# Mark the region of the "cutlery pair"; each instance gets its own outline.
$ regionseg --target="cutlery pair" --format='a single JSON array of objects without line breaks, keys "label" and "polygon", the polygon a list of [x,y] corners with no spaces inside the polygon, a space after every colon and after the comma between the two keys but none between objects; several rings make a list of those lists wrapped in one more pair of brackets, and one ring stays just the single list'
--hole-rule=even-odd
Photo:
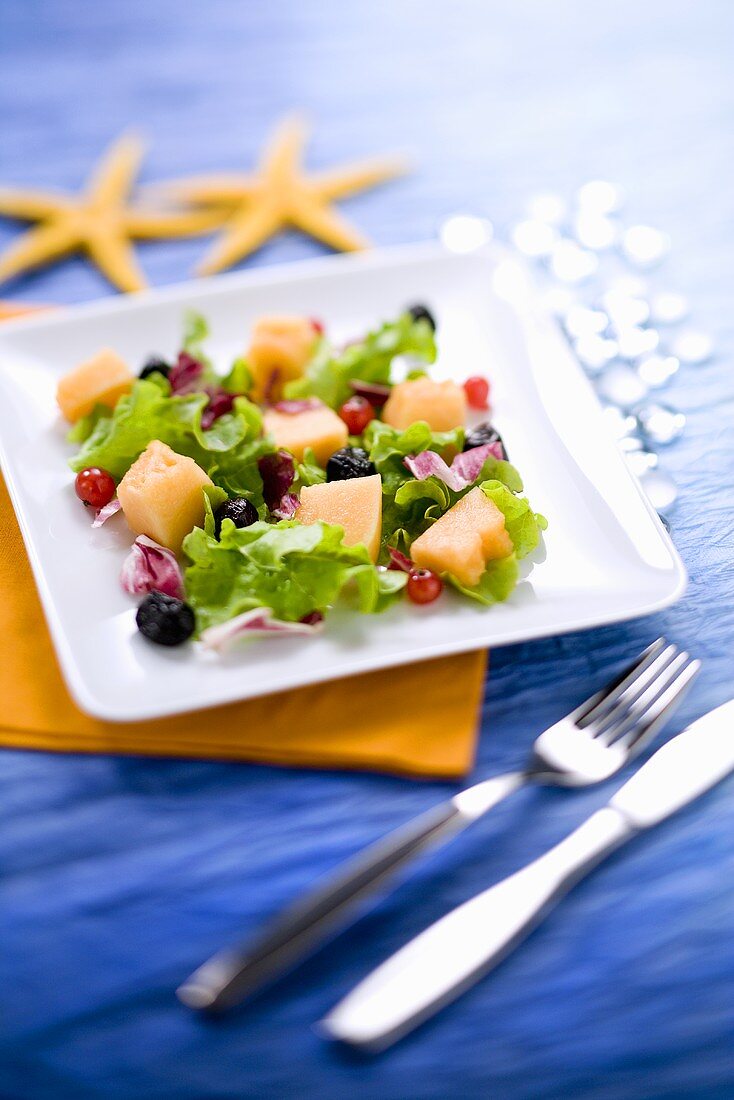
[{"label": "cutlery pair", "polygon": [[[528,782],[579,788],[608,779],[645,747],[674,710],[699,670],[700,664],[661,638],[650,645],[622,674],[536,738],[525,769],[480,782],[397,829],[344,864],[335,875],[283,912],[255,943],[216,954],[192,974],[178,990],[178,996],[187,1006],[216,1013],[238,1004],[278,978],[345,925],[360,903],[420,852],[444,842],[486,814],[493,806]],[[390,960],[343,1001],[323,1025],[327,1033],[377,1049],[410,1028],[420,1012],[422,1018],[439,1006],[433,994],[440,983],[416,988],[416,1012],[412,1016],[410,1000],[403,998],[399,1021],[388,1013],[381,1029],[376,1015],[368,1028],[362,1021],[363,992],[369,1004],[382,983],[368,984],[394,962]],[[625,839],[615,811],[608,810],[570,846],[576,854],[583,843],[599,860],[613,841]],[[485,969],[497,961],[498,940],[504,940],[504,953],[512,947],[504,933],[515,920],[509,909],[494,929],[480,926],[473,940],[475,961],[483,943]],[[460,991],[449,979],[454,966],[453,957],[442,937],[443,1000],[452,998]],[[505,890],[501,896],[514,899],[523,886]],[[464,966],[465,976],[477,977],[477,967]],[[491,910],[505,909],[505,902],[490,902]],[[387,975],[390,989],[396,982],[393,968]],[[600,838],[606,827],[611,832],[603,845]],[[528,923],[520,922],[519,932],[525,932]]]}]

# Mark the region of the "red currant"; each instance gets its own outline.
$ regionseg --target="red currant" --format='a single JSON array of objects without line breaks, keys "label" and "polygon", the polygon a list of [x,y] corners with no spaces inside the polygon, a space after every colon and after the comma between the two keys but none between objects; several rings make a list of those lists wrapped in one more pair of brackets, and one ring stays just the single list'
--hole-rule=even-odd
[{"label": "red currant", "polygon": [[361,435],[369,423],[375,416],[374,408],[366,398],[355,395],[346,401],[339,410],[339,415],[346,425],[351,436]]},{"label": "red currant", "polygon": [[466,379],[463,386],[469,406],[474,409],[481,410],[485,410],[489,407],[488,402],[490,387],[488,380],[481,376],[472,376]]},{"label": "red currant", "polygon": [[419,604],[427,604],[437,599],[443,590],[443,582],[438,574],[426,569],[417,569],[409,574],[407,585],[407,593],[412,602]]},{"label": "red currant", "polygon": [[115,481],[109,472],[99,467],[88,467],[79,472],[75,480],[75,489],[77,497],[85,504],[97,509],[102,508],[112,500],[116,491]]},{"label": "red currant", "polygon": [[325,329],[323,322],[317,318],[312,317],[309,319],[312,327],[318,336],[323,336]]}]

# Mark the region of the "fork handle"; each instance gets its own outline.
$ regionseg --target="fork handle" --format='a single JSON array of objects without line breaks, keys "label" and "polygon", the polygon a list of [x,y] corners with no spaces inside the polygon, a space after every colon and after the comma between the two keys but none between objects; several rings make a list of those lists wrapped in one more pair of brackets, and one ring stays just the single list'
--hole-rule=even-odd
[{"label": "fork handle", "polygon": [[383,1050],[462,993],[512,951],[575,884],[612,851],[635,833],[627,819],[614,809],[605,808],[597,812],[558,845],[516,873],[458,907],[427,929],[370,974],[334,1008],[319,1027],[328,1036],[374,1052]]},{"label": "fork handle", "polygon": [[266,932],[252,944],[216,954],[191,975],[178,990],[178,996],[187,1006],[212,1011],[220,1011],[238,1004],[291,968],[341,928],[358,902],[377,891],[389,878],[421,852],[447,841],[521,785],[526,777],[521,773],[509,773],[483,782],[462,792],[394,830],[343,864],[336,873],[281,913]]}]

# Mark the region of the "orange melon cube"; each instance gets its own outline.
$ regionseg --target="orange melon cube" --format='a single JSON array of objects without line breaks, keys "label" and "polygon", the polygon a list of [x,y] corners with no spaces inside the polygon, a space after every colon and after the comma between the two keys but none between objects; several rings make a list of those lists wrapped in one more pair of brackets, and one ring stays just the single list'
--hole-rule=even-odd
[{"label": "orange melon cube", "polygon": [[72,423],[91,413],[95,406],[99,404],[104,405],[112,409],[122,395],[130,391],[135,380],[134,376],[120,357],[110,349],[103,349],[90,359],[80,364],[67,374],[59,381],[57,389],[57,402],[65,418]]},{"label": "orange melon cube", "polygon": [[425,421],[433,431],[442,432],[461,426],[466,422],[467,400],[463,388],[451,381],[438,382],[427,377],[423,377],[395,384],[383,409],[382,419],[397,430],[404,430],[417,421]]},{"label": "orange melon cube", "polygon": [[450,573],[469,588],[478,584],[489,561],[505,557],[513,552],[513,544],[505,528],[503,512],[476,486],[412,543],[410,554],[417,565],[438,573]]},{"label": "orange melon cube", "polygon": [[300,504],[295,517],[299,522],[309,525],[321,520],[329,524],[342,526],[344,530],[343,545],[350,546],[362,543],[367,549],[373,561],[377,560],[381,538],[382,506],[382,488],[380,474],[308,486],[303,488],[300,495]]},{"label": "orange melon cube", "polygon": [[327,406],[323,405],[288,414],[272,409],[265,411],[263,419],[264,429],[273,439],[276,445],[291,452],[298,461],[302,461],[306,448],[312,448],[318,463],[324,465],[333,452],[347,445],[348,431],[346,425],[334,411]]},{"label": "orange melon cube", "polygon": [[205,512],[203,488],[212,484],[211,480],[193,459],[177,454],[168,445],[156,440],[151,442],[127,472],[118,486],[118,495],[126,520],[135,534],[144,534],[161,545],[178,552],[185,536],[196,526],[203,526]]},{"label": "orange melon cube", "polygon": [[246,356],[253,379],[253,399],[261,401],[274,401],[282,397],[284,383],[302,376],[313,352],[318,334],[310,319],[297,316],[273,316],[260,319],[254,327],[251,344]]}]

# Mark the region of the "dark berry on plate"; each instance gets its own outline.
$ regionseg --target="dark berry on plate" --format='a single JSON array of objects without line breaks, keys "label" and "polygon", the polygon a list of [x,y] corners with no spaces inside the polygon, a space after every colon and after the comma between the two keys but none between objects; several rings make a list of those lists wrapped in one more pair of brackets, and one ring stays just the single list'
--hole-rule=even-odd
[{"label": "dark berry on plate", "polygon": [[332,482],[370,476],[376,473],[376,468],[369,458],[368,454],[363,448],[355,447],[346,447],[333,453],[328,460],[326,468],[327,482]]},{"label": "dark berry on plate", "polygon": [[476,426],[466,435],[463,450],[467,451],[476,447],[483,446],[492,443],[499,442],[506,460],[508,456],[504,443],[498,431],[494,428],[490,422],[486,422]]},{"label": "dark berry on plate", "polygon": [[435,331],[437,326],[434,316],[426,306],[420,303],[416,303],[410,307],[407,311],[414,321],[423,320],[427,321],[431,328]]},{"label": "dark berry on plate", "polygon": [[151,641],[159,645],[170,646],[179,645],[191,637],[195,629],[195,619],[193,609],[182,600],[154,590],[145,597],[139,606],[136,616],[136,623],[141,633]]},{"label": "dark berry on plate", "polygon": [[360,435],[375,416],[374,406],[364,397],[356,395],[344,402],[338,412],[340,417],[347,426],[350,435]]},{"label": "dark berry on plate", "polygon": [[158,373],[167,378],[172,367],[159,356],[150,356],[146,361],[139,374],[139,379],[145,379],[154,373]]},{"label": "dark berry on plate", "polygon": [[304,624],[309,625],[318,625],[324,620],[324,614],[317,610],[315,610],[303,616],[299,621]]},{"label": "dark berry on plate", "polygon": [[490,386],[488,380],[482,376],[476,375],[466,379],[463,386],[469,406],[476,410],[485,410],[489,407],[488,401]]},{"label": "dark berry on plate", "polygon": [[426,604],[432,602],[439,597],[443,589],[443,580],[435,573],[426,569],[417,569],[409,574],[406,588],[409,599],[416,604]]},{"label": "dark berry on plate", "polygon": [[215,533],[217,540],[220,536],[222,523],[225,518],[231,520],[237,528],[244,528],[256,523],[259,517],[257,510],[249,499],[242,497],[236,497],[222,503],[214,512],[215,528]]},{"label": "dark berry on plate", "polygon": [[78,473],[75,480],[75,491],[77,496],[84,504],[96,509],[100,509],[110,502],[114,496],[116,491],[115,481],[109,472],[99,467],[87,467]]}]

